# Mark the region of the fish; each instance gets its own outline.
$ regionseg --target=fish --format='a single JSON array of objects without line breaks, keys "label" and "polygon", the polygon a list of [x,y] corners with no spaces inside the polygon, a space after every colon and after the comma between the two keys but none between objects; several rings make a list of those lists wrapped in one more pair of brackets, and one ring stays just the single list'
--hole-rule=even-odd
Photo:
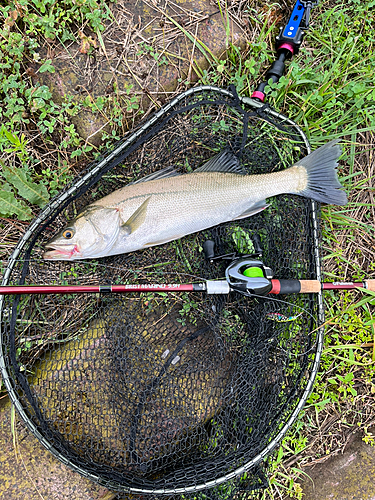
[{"label": "fish", "polygon": [[294,194],[328,204],[346,205],[347,196],[338,178],[336,169],[341,150],[337,139],[324,145],[285,170],[264,174],[249,175],[244,172],[238,157],[228,150],[218,153],[202,166],[187,174],[180,174],[168,167],[125,186],[85,207],[75,219],[46,244],[43,258],[49,260],[72,260],[98,258],[132,252],[166,243],[220,224],[249,217],[267,208],[266,199],[283,194]]}]

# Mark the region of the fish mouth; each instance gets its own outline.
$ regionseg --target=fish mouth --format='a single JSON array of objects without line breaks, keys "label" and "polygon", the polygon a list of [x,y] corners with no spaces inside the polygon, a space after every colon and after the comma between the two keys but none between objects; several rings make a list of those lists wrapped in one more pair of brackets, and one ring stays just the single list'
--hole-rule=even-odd
[{"label": "fish mouth", "polygon": [[74,254],[79,252],[77,246],[78,245],[70,245],[65,247],[58,245],[48,244],[45,248],[47,250],[43,254],[43,259],[48,260],[70,260]]}]

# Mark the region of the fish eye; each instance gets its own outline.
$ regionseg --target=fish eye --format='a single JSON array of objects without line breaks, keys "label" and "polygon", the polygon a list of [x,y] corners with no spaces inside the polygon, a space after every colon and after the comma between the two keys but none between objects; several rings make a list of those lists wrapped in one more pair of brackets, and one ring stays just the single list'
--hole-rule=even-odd
[{"label": "fish eye", "polygon": [[71,239],[74,235],[74,231],[71,229],[66,229],[62,234],[63,237],[67,239]]}]

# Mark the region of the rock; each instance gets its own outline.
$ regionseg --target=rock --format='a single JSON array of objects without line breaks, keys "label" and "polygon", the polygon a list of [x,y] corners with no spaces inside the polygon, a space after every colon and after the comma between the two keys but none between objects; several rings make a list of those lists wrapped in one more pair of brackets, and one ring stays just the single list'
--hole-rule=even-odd
[{"label": "rock", "polygon": [[[193,66],[205,69],[212,59],[211,53],[220,59],[225,59],[228,44],[232,43],[240,46],[245,44],[245,36],[241,28],[231,20],[227,29],[216,5],[205,0],[180,0],[172,5],[167,2],[155,2],[119,0],[109,5],[114,18],[102,34],[102,43],[97,39],[97,35],[80,33],[81,42],[66,45],[56,44],[40,51],[42,59],[51,58],[55,73],[38,73],[39,64],[33,66],[34,84],[48,85],[55,101],[60,104],[68,96],[72,96],[75,102],[92,103],[72,119],[78,132],[88,142],[99,145],[102,133],[110,129],[110,117],[115,109],[122,117],[124,131],[130,128],[138,108],[147,108],[150,103],[160,104],[159,95],[176,90],[179,80],[192,82],[198,79]],[[96,100],[106,96],[109,102],[103,107]]]},{"label": "rock", "polygon": [[352,441],[346,448],[343,454],[337,455],[318,465],[312,468],[304,468],[304,472],[311,478],[303,480],[302,487],[304,500],[375,500],[375,494],[374,480],[375,474],[375,447],[364,443],[359,433],[354,436]]},{"label": "rock", "polygon": [[9,500],[40,500],[40,498],[60,500],[100,500],[110,493],[104,488],[81,476],[56,459],[50,452],[46,450],[24,425],[18,417],[16,418],[17,438],[17,446],[14,448],[11,426],[11,404],[8,398],[1,400],[0,409],[0,497]]}]

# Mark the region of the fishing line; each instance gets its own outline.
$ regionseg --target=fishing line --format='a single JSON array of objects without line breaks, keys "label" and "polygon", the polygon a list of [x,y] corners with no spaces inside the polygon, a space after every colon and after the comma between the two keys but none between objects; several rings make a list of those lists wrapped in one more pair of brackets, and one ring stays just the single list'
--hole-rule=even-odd
[{"label": "fishing line", "polygon": [[252,294],[254,293],[249,294],[238,292],[249,298],[254,298],[263,299],[268,301],[275,302],[291,306],[292,308],[296,308],[301,310],[301,314],[305,313],[306,314],[316,323],[316,319],[312,313],[305,308],[286,300],[280,299],[275,297],[271,297],[268,295],[262,295]]},{"label": "fishing line", "polygon": [[[254,298],[263,299],[268,301],[280,303],[285,305],[289,305],[293,309],[295,308],[301,310],[301,312],[296,318],[296,319],[303,314],[305,314],[309,316],[313,323],[317,324],[316,319],[313,314],[304,307],[295,304],[289,301],[280,299],[279,298],[271,297],[268,295],[244,294],[246,293],[242,294],[250,298]],[[309,350],[299,354],[292,354],[295,356],[304,356],[309,353],[310,353],[312,348],[310,346]],[[316,327],[315,329],[310,331],[307,335],[307,338],[310,338],[310,335],[316,331]],[[265,316],[272,321],[267,315]],[[275,314],[280,314],[279,312]],[[295,320],[290,320],[293,321]]]}]

